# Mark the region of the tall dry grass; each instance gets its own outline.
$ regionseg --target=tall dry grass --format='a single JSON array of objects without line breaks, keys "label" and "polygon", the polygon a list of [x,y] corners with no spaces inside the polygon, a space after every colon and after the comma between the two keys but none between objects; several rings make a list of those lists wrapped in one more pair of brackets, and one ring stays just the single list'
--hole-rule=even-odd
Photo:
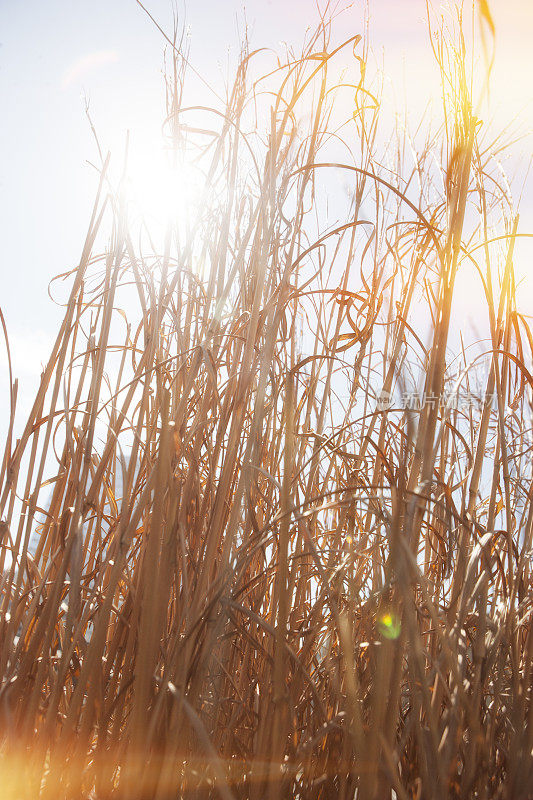
[{"label": "tall dry grass", "polygon": [[[459,8],[449,33],[437,28],[432,42],[442,74],[445,115],[440,126],[414,149],[400,132],[385,143],[379,82],[370,74],[367,38],[333,44],[326,17],[299,56],[289,53],[258,78],[264,55],[244,50],[224,108],[185,107],[186,62],[175,34],[169,52],[167,136],[170,166],[185,156],[202,175],[203,195],[184,218],[170,220],[162,245],[131,223],[123,180],[113,185],[109,157],[102,159],[98,191],[79,265],[61,279],[70,287],[64,317],[25,427],[15,434],[16,384],[12,382],[12,413],[0,475],[2,590],[0,626],[2,797],[15,798],[351,798],[527,798],[533,796],[533,749],[531,540],[533,527],[531,452],[531,329],[518,309],[513,266],[519,219],[490,156],[494,150],[473,107],[468,40]],[[478,301],[487,319],[488,341],[468,350],[454,304],[465,269],[478,271]],[[480,399],[469,381],[480,351],[489,365]],[[326,214],[325,191],[334,189],[344,216],[334,225]],[[468,393],[466,406],[438,402],[453,387]],[[425,402],[403,405],[400,395],[415,386],[426,393]],[[352,72],[338,77],[342,58]],[[100,252],[102,231],[111,233]]]}]

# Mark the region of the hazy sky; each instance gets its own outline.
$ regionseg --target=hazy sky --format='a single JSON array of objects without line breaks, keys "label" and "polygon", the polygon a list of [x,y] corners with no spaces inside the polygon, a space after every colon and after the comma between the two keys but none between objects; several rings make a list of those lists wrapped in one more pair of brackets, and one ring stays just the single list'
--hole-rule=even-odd
[{"label": "hazy sky", "polygon": [[[120,157],[128,128],[142,145],[157,138],[163,114],[163,39],[134,0],[0,0],[0,90],[2,101],[2,123],[0,127],[0,218],[2,222],[0,249],[2,284],[0,303],[8,325],[17,375],[21,382],[23,406],[45,359],[59,314],[47,296],[49,278],[77,264],[95,191],[95,173],[86,162],[97,157],[84,110],[84,94],[90,98],[91,112],[104,146]],[[252,46],[278,47],[281,40],[300,47],[307,28],[318,20],[313,0],[191,0],[186,5],[186,20],[189,27],[192,63],[221,91],[228,64],[238,54],[239,32],[248,21]],[[374,49],[401,97],[405,78],[407,104],[417,113],[429,98],[434,67],[428,58],[425,0],[370,0]],[[503,125],[521,111],[522,129],[533,129],[533,45],[533,2],[529,0],[492,0],[497,30],[497,57],[493,87],[493,112]],[[361,30],[363,4],[357,0],[339,21],[340,35],[351,36]],[[146,0],[145,4],[165,29],[171,30],[172,8],[171,0]],[[0,348],[0,417],[7,407],[6,363],[2,344]],[[531,139],[516,146],[526,156],[531,149]],[[533,206],[529,189],[524,212]]]}]

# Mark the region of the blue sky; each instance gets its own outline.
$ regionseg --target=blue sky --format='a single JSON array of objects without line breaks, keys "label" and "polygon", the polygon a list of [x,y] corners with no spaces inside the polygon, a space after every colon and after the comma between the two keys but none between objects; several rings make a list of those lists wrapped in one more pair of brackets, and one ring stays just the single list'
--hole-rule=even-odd
[{"label": "blue sky", "polygon": [[[74,266],[80,254],[95,190],[95,172],[86,162],[97,156],[84,111],[84,95],[90,99],[91,112],[104,147],[120,158],[128,129],[141,146],[157,138],[163,114],[163,39],[134,0],[0,0],[0,89],[3,111],[0,132],[0,216],[3,225],[0,246],[2,289],[0,300],[12,343],[16,374],[21,382],[21,412],[28,404],[61,312],[47,298],[49,278]],[[190,32],[191,62],[222,92],[228,65],[235,62],[245,18],[249,25],[252,46],[279,47],[282,40],[300,48],[308,26],[314,26],[317,19],[315,2],[306,0],[197,0],[177,7]],[[370,0],[373,46],[400,98],[405,77],[406,101],[416,117],[432,92],[434,67],[428,58],[424,0]],[[522,129],[533,129],[532,48],[533,4],[525,0],[493,1],[498,37],[497,61],[494,77],[493,112],[503,124],[522,110]],[[347,37],[360,31],[364,4],[356,0],[338,21],[338,35]],[[172,29],[172,6],[170,0],[146,0],[147,7],[165,29]],[[4,419],[7,406],[5,355],[0,355],[0,417]],[[532,194],[529,188],[526,196],[524,225],[533,231]],[[531,140],[515,146],[516,155],[526,158],[531,149]]]}]

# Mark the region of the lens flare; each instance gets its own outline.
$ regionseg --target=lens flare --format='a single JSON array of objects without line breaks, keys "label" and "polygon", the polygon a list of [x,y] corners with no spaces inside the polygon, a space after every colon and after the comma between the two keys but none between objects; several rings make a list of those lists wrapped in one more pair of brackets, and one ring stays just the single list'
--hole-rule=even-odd
[{"label": "lens flare", "polygon": [[398,617],[392,612],[386,612],[379,617],[378,626],[379,631],[383,637],[390,640],[394,640],[399,637],[401,629],[401,623]]}]

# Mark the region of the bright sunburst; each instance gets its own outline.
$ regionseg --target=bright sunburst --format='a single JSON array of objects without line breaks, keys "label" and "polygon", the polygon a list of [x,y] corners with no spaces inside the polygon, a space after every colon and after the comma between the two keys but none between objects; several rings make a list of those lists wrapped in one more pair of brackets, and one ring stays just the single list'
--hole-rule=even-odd
[{"label": "bright sunburst", "polygon": [[179,231],[185,231],[197,214],[204,194],[205,178],[200,168],[184,153],[169,152],[162,147],[140,148],[132,153],[125,183],[127,198],[133,209],[142,219],[150,231],[157,234],[163,232],[169,223],[176,225]]}]

